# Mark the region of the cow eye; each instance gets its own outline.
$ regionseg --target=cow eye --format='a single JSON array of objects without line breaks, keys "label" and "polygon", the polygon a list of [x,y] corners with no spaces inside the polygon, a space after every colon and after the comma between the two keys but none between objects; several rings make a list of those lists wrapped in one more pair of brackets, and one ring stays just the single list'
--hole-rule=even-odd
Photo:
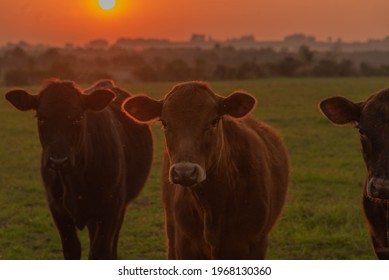
[{"label": "cow eye", "polygon": [[79,117],[74,118],[72,122],[73,125],[77,125],[81,123],[80,122],[83,120],[83,116],[79,116]]},{"label": "cow eye", "polygon": [[163,127],[164,128],[166,129],[167,128],[167,124],[165,120],[161,119],[160,120]]},{"label": "cow eye", "polygon": [[211,125],[213,128],[217,128],[216,127],[221,118],[220,117],[216,117],[218,118],[213,119],[211,123]]}]

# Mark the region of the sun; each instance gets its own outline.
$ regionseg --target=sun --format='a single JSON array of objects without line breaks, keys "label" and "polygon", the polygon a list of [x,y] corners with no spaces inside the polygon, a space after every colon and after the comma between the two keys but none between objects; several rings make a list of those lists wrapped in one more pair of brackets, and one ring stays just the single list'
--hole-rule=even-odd
[{"label": "sun", "polygon": [[116,0],[99,0],[99,4],[102,9],[106,10],[110,10],[114,8],[116,3]]}]

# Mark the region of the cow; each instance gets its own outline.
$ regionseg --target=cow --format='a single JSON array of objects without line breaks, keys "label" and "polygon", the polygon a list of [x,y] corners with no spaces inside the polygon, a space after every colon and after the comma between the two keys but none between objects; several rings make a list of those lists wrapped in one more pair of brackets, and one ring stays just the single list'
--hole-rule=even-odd
[{"label": "cow", "polygon": [[319,103],[319,110],[334,124],[340,126],[355,126],[359,132],[363,157],[367,171],[363,193],[363,207],[364,213],[369,229],[370,237],[377,259],[389,259],[389,155],[389,88],[378,91],[364,101],[355,103],[349,100],[344,97],[338,96],[325,99]]},{"label": "cow", "polygon": [[41,174],[50,211],[61,238],[64,259],[81,259],[81,246],[76,232],[87,227],[90,241],[89,259],[116,259],[118,238],[127,206],[141,191],[149,174],[153,153],[153,141],[149,126],[132,121],[121,110],[121,103],[131,95],[113,84],[110,80],[100,81],[84,92],[74,82],[53,79],[47,82],[37,96],[33,95],[22,89],[10,90],[5,98],[21,111],[36,110],[39,137],[42,148],[41,159]]},{"label": "cow", "polygon": [[163,177],[162,196],[165,213],[165,224],[168,259],[261,259],[265,258],[269,234],[281,213],[287,193],[289,176],[289,164],[288,155],[281,136],[272,127],[257,119],[250,113],[256,104],[256,99],[246,92],[237,91],[225,98],[213,92],[207,83],[198,81],[179,83],[159,102],[144,95],[133,96],[123,103],[123,109],[131,117],[141,123],[146,123],[159,119],[163,125],[166,142],[162,169]]}]

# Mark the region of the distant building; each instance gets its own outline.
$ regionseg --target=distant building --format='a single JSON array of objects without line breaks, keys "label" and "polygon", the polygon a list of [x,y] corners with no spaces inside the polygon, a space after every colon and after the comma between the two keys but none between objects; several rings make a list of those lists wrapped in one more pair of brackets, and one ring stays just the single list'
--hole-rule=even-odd
[{"label": "distant building", "polygon": [[206,36],[203,34],[192,34],[190,41],[192,43],[201,43],[206,42]]},{"label": "distant building", "polygon": [[314,36],[308,36],[304,34],[300,33],[296,33],[298,34],[293,34],[285,37],[283,41],[287,44],[298,44],[302,45],[311,44],[316,42],[316,40]]}]

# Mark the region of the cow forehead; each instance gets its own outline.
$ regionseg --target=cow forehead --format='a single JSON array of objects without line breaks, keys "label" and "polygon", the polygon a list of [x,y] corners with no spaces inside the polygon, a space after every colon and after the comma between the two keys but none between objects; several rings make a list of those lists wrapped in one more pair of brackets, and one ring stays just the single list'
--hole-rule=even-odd
[{"label": "cow forehead", "polygon": [[66,86],[56,85],[54,86],[50,86],[41,91],[39,97],[38,114],[53,115],[63,115],[76,114],[83,110],[82,108],[80,92],[78,89]]},{"label": "cow forehead", "polygon": [[366,101],[365,105],[362,112],[362,120],[366,122],[381,123],[381,122],[388,123],[389,121],[389,92],[388,90],[384,90],[374,95]]},{"label": "cow forehead", "polygon": [[373,95],[367,100],[365,105],[364,107],[363,114],[367,114],[375,116],[389,115],[389,90],[383,90]]},{"label": "cow forehead", "polygon": [[193,115],[205,117],[209,115],[214,115],[218,113],[219,107],[219,103],[216,95],[211,92],[194,90],[192,91],[178,91],[171,93],[165,101],[162,112],[162,116],[173,116],[181,118],[185,118],[187,116],[193,116]]}]

